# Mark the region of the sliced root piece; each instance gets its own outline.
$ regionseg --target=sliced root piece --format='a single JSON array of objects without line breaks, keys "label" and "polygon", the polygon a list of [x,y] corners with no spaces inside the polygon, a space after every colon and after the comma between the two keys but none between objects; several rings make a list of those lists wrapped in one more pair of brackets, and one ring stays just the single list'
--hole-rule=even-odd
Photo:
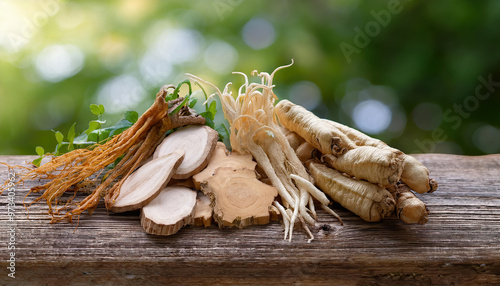
[{"label": "sliced root piece", "polygon": [[173,152],[177,150],[184,150],[186,153],[184,160],[173,176],[174,179],[185,179],[199,172],[207,166],[210,156],[216,145],[218,138],[218,132],[207,126],[187,126],[179,129],[165,138],[161,144],[155,149],[154,158],[156,158]]},{"label": "sliced root piece", "polygon": [[242,169],[234,170],[231,168],[218,168],[214,175],[201,184],[201,188],[205,194],[212,198],[214,209],[214,217],[220,227],[231,227],[235,226],[241,228],[250,225],[260,225],[269,223],[270,219],[269,208],[277,195],[276,189],[257,180],[254,170]]},{"label": "sliced root piece", "polygon": [[347,209],[356,214],[366,221],[373,222],[379,221],[393,212],[395,206],[395,202],[391,195],[387,190],[369,182],[358,180],[345,176],[336,170],[330,168],[322,164],[309,161],[308,166],[310,172],[319,188],[337,202]]},{"label": "sliced root piece", "polygon": [[326,164],[335,169],[349,174],[359,179],[366,180],[375,184],[379,184],[383,187],[388,187],[393,185],[400,180],[403,169],[403,162],[404,154],[398,150],[390,148],[381,149],[370,146],[362,146],[349,150],[343,155],[338,157],[328,154],[321,157]]},{"label": "sliced root piece", "polygon": [[229,155],[224,143],[218,142],[216,147],[211,157],[207,166],[204,170],[199,173],[194,175],[193,178],[194,186],[197,190],[201,190],[201,183],[205,181],[212,176],[217,168],[224,167],[232,168],[233,170],[245,168],[251,170],[255,170],[257,163],[251,158],[253,158],[251,154],[242,155],[235,153]]},{"label": "sliced root piece", "polygon": [[108,209],[111,211],[116,213],[134,210],[138,209],[146,205],[156,197],[159,193],[167,184],[179,165],[180,165],[184,157],[184,151],[180,150],[153,160],[139,168],[126,179],[121,186],[119,195],[115,200],[113,205]]},{"label": "sliced root piece", "polygon": [[213,209],[211,205],[211,201],[209,197],[205,196],[202,192],[198,192],[196,202],[196,206],[195,208],[193,224],[196,226],[203,226],[207,227],[211,225],[213,213]]},{"label": "sliced root piece", "polygon": [[403,167],[403,171],[401,177],[401,181],[410,187],[410,189],[418,193],[434,192],[437,188],[437,182],[433,179],[429,179],[429,172],[427,168],[420,162],[414,157],[409,155],[405,155],[404,160]]},{"label": "sliced root piece", "polygon": [[408,186],[403,183],[400,183],[393,187],[389,189],[394,198],[396,202],[396,215],[404,222],[408,224],[425,224],[428,220],[429,211],[423,202],[413,194]]},{"label": "sliced root piece", "polygon": [[196,203],[196,192],[188,188],[180,186],[171,186],[161,190],[158,196],[142,209],[141,214],[141,224],[147,233],[159,235],[171,235],[176,233],[182,227],[188,224],[192,221]]}]

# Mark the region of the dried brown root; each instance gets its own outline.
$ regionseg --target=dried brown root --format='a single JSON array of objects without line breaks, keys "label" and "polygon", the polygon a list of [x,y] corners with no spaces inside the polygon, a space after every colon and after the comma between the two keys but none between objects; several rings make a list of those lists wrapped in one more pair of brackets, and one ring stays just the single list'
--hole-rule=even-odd
[{"label": "dried brown root", "polygon": [[184,226],[192,222],[196,203],[196,192],[188,188],[180,186],[171,186],[162,190],[158,196],[142,209],[141,214],[141,224],[147,233],[159,235],[171,235],[176,233]]},{"label": "dried brown root", "polygon": [[206,167],[216,145],[219,136],[217,131],[207,126],[201,126],[191,125],[179,129],[165,138],[162,142],[156,149],[153,158],[157,158],[164,155],[171,153],[177,150],[184,150],[186,153],[184,160],[177,170],[173,177],[175,179],[186,179],[198,173]]},{"label": "dried brown root", "polygon": [[423,202],[419,199],[411,192],[409,187],[403,183],[399,183],[393,187],[388,189],[393,196],[396,202],[396,207],[395,212],[398,218],[399,218],[404,222],[408,224],[425,224],[428,220],[429,211]]},{"label": "dried brown root", "polygon": [[335,170],[324,165],[313,161],[307,162],[308,170],[314,178],[318,187],[335,201],[339,203],[347,209],[361,217],[364,221],[374,222],[379,221],[393,212],[395,206],[395,202],[391,195],[387,190],[369,182],[363,181],[348,177]]},{"label": "dried brown root", "polygon": [[[113,137],[102,144],[97,144],[88,149],[77,149],[57,157],[38,168],[30,169],[19,179],[18,184],[28,180],[49,179],[50,181],[42,185],[34,187],[30,192],[45,190],[41,196],[36,199],[31,203],[45,200],[49,208],[49,213],[52,217],[52,222],[60,221],[65,219],[71,221],[74,215],[78,216],[86,210],[90,213],[96,208],[101,198],[106,195],[106,207],[110,208],[119,193],[121,184],[142,162],[151,155],[157,145],[161,140],[167,130],[190,124],[205,124],[204,118],[194,113],[192,109],[184,106],[177,113],[170,115],[181,102],[182,98],[166,102],[165,98],[172,86],[163,88],[159,91],[153,104],[138,120],[134,125],[120,134]],[[56,202],[67,190],[73,189],[93,183],[106,168],[122,156],[124,156],[117,166],[106,173],[104,181],[88,196],[81,201],[58,207]]]},{"label": "dried brown root", "polygon": [[236,170],[222,167],[217,169],[214,175],[201,184],[202,192],[211,198],[214,211],[214,218],[218,223],[220,227],[237,227],[241,228],[250,225],[260,225],[269,223],[270,219],[270,208],[277,193],[276,189],[257,180],[254,170],[244,169],[240,169]]},{"label": "dried brown root", "polygon": [[400,180],[403,169],[403,162],[404,154],[400,151],[395,149],[389,148],[380,149],[372,146],[361,146],[350,150],[340,157],[336,157],[330,154],[323,155],[322,160],[329,166],[339,171],[350,174],[358,179],[366,180],[368,181],[386,188],[395,184]]},{"label": "dried brown root", "polygon": [[201,184],[209,178],[214,175],[215,170],[221,167],[229,167],[235,170],[245,168],[251,170],[255,170],[257,164],[252,158],[251,154],[246,154],[242,155],[234,152],[230,155],[226,147],[223,142],[218,142],[207,166],[204,170],[193,176],[194,185],[197,190],[201,190]]}]

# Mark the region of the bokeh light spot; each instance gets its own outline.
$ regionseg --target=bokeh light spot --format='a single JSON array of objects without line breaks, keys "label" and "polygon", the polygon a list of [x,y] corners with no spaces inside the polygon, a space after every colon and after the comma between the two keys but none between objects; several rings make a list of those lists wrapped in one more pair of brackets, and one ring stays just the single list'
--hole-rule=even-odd
[{"label": "bokeh light spot", "polygon": [[204,56],[204,60],[206,64],[211,70],[220,74],[225,74],[229,73],[233,71],[238,59],[238,53],[236,49],[230,44],[226,42],[222,41],[215,41],[209,45],[205,51]]},{"label": "bokeh light spot", "polygon": [[260,50],[268,47],[274,43],[276,35],[275,30],[272,24],[268,21],[264,19],[260,18],[253,18],[244,25],[242,32],[243,40],[247,45],[256,50]]},{"label": "bokeh light spot", "polygon": [[354,122],[359,129],[364,132],[372,134],[378,134],[382,132],[388,128],[391,122],[392,118],[392,113],[389,107],[385,104],[380,101],[371,99],[369,100],[363,101],[357,104],[353,111],[352,116]]},{"label": "bokeh light spot", "polygon": [[312,110],[316,108],[321,102],[321,94],[320,90],[317,85],[312,82],[308,81],[302,81],[293,85],[290,90],[289,94],[289,98],[292,102],[296,104],[301,105],[308,110]]},{"label": "bokeh light spot", "polygon": [[73,45],[52,45],[47,47],[36,57],[35,64],[36,70],[40,77],[46,81],[57,82],[75,75],[82,69],[84,61],[84,56],[80,49]]},{"label": "bokeh light spot", "polygon": [[500,129],[490,125],[484,125],[476,130],[473,135],[473,142],[475,146],[483,152],[488,154],[500,152]]},{"label": "bokeh light spot", "polygon": [[107,112],[112,113],[118,113],[130,110],[136,110],[137,106],[145,97],[145,91],[140,82],[135,77],[128,75],[121,75],[108,81],[101,86],[97,94],[97,100],[99,104],[103,104],[105,107]]},{"label": "bokeh light spot", "polygon": [[420,129],[427,130],[432,130],[436,128],[441,124],[442,118],[443,113],[441,108],[437,104],[428,102],[424,102],[419,104],[413,109],[412,116],[415,123]]}]

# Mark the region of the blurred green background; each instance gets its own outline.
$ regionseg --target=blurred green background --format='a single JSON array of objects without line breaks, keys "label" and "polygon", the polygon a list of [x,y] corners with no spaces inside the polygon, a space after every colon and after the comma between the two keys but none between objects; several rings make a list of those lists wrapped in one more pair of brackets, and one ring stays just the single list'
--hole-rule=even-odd
[{"label": "blurred green background", "polygon": [[275,67],[295,61],[293,66],[278,73],[274,82],[276,95],[303,105],[320,116],[336,120],[357,128],[408,153],[435,152],[474,155],[500,152],[500,32],[500,1],[359,1],[351,0],[329,1],[256,1],[220,0],[186,1],[136,0],[116,1],[10,1],[0,0],[0,154],[34,154],[35,146],[40,145],[51,151],[56,143],[51,129],[66,132],[75,121],[77,131],[85,130],[89,121],[95,118],[88,109],[91,103],[103,104],[107,110],[104,118],[111,124],[117,121],[126,110],[135,110],[141,113],[150,105],[159,87],[165,84],[176,84],[184,80],[186,71],[202,77],[222,88],[229,80],[241,85],[241,77],[230,74],[233,70],[248,73],[255,70],[271,72]]}]

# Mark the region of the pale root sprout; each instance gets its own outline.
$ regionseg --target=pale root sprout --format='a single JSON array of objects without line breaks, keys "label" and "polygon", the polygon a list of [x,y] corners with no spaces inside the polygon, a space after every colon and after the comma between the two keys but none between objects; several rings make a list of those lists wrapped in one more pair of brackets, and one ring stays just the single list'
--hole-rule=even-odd
[{"label": "pale root sprout", "polygon": [[[273,90],[273,78],[277,71],[292,65],[293,61],[288,65],[279,67],[271,73],[253,71],[251,74],[260,77],[260,83],[250,82],[246,74],[238,72],[233,73],[244,76],[244,84],[238,88],[238,94],[234,97],[229,90],[232,83],[228,83],[222,91],[212,84],[198,77],[188,74],[192,80],[212,86],[219,96],[224,114],[230,125],[230,141],[232,149],[240,154],[251,153],[255,159],[277,190],[283,204],[274,203],[282,215],[285,228],[285,238],[292,239],[294,225],[298,218],[312,241],[313,237],[307,225],[313,225],[316,220],[316,213],[312,199],[311,194],[324,205],[330,203],[325,195],[310,183],[312,179],[288,142],[284,133],[276,121],[274,102],[278,99]],[[305,180],[309,184],[304,184]]]}]

